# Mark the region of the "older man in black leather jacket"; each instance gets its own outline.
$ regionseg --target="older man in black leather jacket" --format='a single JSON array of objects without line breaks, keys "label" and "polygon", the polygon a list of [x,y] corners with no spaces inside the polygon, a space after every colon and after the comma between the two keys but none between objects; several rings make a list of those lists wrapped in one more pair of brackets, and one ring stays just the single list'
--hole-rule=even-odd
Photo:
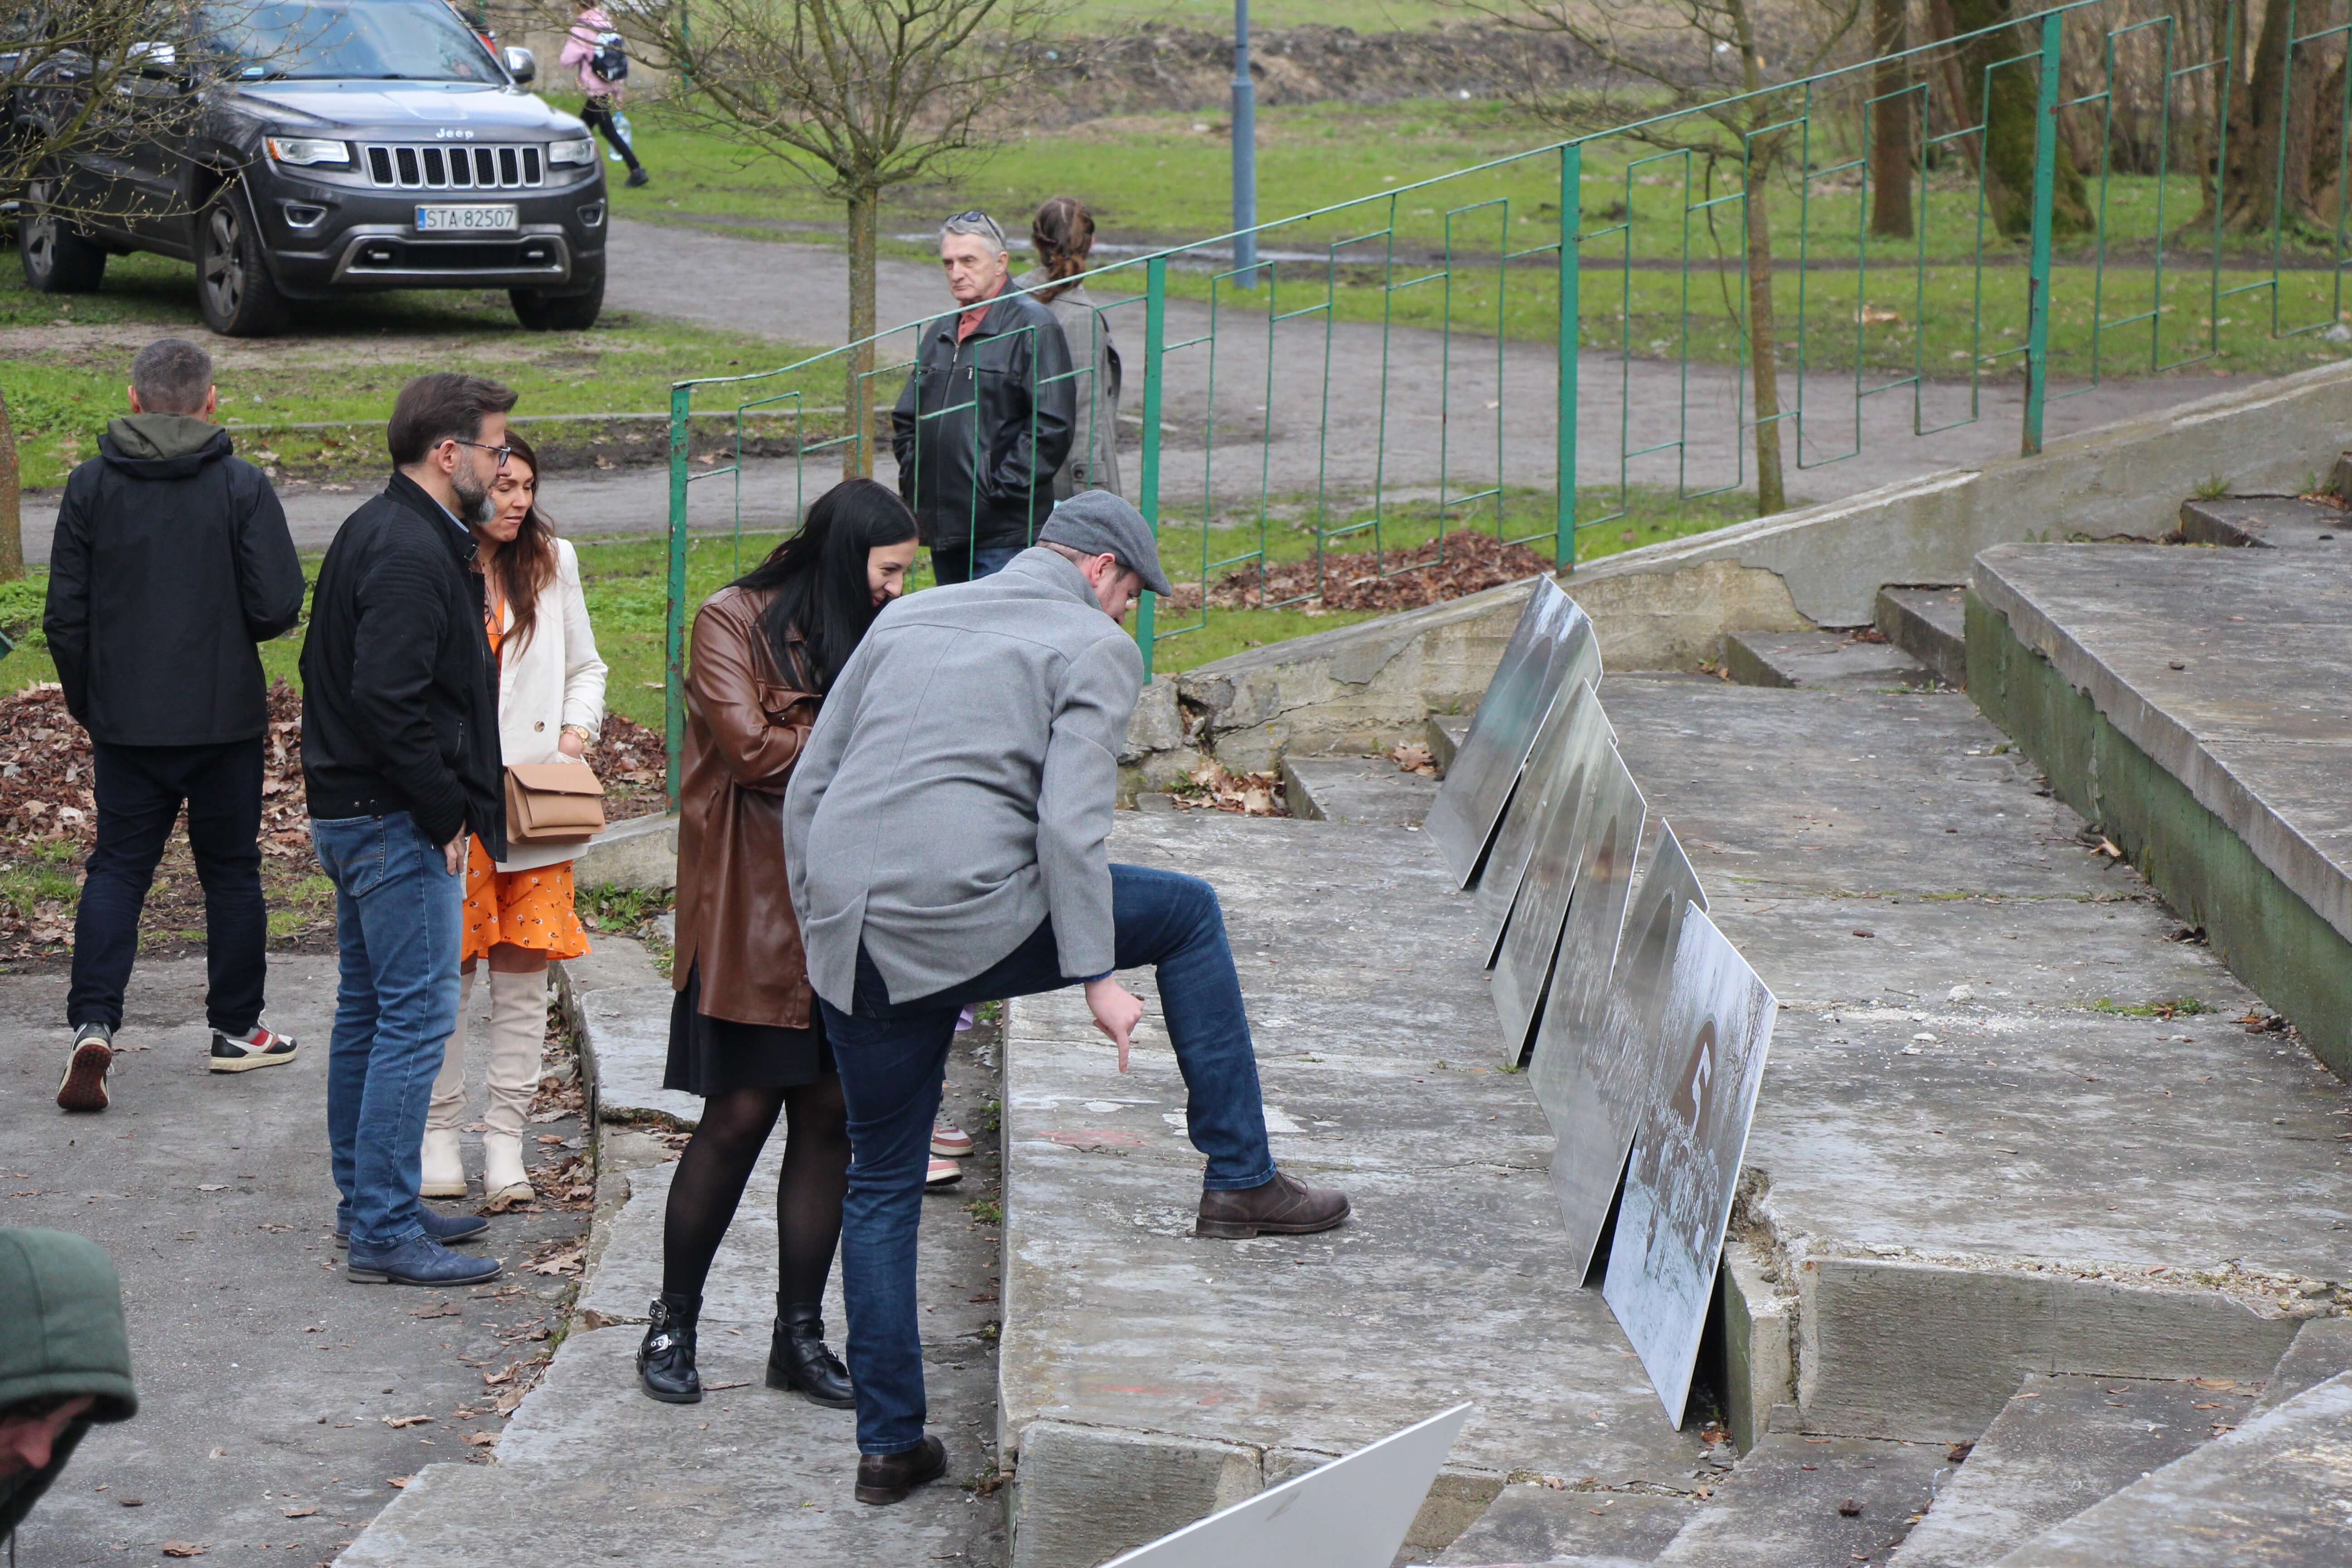
[{"label": "older man in black leather jacket", "polygon": [[1003,233],[986,214],[973,210],[950,218],[940,231],[940,258],[958,310],[925,325],[912,372],[892,414],[892,442],[901,494],[915,512],[940,584],[987,576],[1029,545],[1054,504],[1052,479],[1068,455],[1076,407],[1069,350],[1051,310],[1025,295],[1004,296],[1011,270]]}]

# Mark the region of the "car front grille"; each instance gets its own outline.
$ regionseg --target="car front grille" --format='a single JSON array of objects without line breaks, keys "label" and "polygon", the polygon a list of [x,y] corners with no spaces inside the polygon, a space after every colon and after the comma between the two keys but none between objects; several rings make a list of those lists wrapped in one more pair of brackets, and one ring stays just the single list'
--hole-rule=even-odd
[{"label": "car front grille", "polygon": [[423,144],[368,144],[363,147],[365,167],[373,185],[383,188],[446,190],[518,189],[541,186],[544,182],[543,151],[538,144],[465,146],[426,143]]}]

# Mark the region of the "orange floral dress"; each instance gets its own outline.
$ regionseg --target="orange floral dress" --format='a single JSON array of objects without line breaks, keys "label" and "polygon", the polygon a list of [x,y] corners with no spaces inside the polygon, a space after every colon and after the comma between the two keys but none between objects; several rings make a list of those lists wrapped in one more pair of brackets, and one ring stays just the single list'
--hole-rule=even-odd
[{"label": "orange floral dress", "polygon": [[[463,915],[461,963],[472,963],[485,957],[495,944],[506,943],[538,952],[551,960],[583,957],[591,950],[577,915],[572,862],[566,861],[533,869],[499,871],[478,835],[469,838]],[[487,609],[485,629],[494,658],[500,645],[504,602],[491,599]]]}]

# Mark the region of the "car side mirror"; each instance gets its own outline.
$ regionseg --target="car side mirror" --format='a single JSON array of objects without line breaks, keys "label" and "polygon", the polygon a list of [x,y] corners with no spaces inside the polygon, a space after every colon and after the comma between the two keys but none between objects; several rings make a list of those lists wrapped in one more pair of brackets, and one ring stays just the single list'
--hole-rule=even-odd
[{"label": "car side mirror", "polygon": [[529,84],[536,78],[536,60],[533,52],[529,48],[518,46],[508,46],[503,49],[504,62],[509,74],[518,85]]}]

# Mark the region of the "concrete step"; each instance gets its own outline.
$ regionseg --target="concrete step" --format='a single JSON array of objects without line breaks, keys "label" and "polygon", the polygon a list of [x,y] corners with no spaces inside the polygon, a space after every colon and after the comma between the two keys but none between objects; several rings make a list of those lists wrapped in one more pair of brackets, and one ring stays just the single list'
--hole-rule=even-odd
[{"label": "concrete step", "polygon": [[2342,552],[2352,559],[2352,513],[2323,502],[2291,497],[2234,497],[2185,501],[2180,510],[2180,531],[2184,542],[2219,546]]},{"label": "concrete step", "polygon": [[2159,889],[2246,982],[2339,1072],[2352,1072],[2352,841],[2347,841],[2343,762],[2352,733],[2342,695],[2352,683],[2352,574],[2312,551],[2186,549],[2127,545],[2004,545],[1980,553],[1974,565],[1969,645],[1979,682],[1970,694],[2049,774],[2050,784],[2138,865],[2154,868]]},{"label": "concrete step", "polygon": [[1882,587],[1876,601],[1875,626],[1882,636],[1929,668],[1940,684],[1958,690],[1966,686],[1965,588],[1957,586]]},{"label": "concrete step", "polygon": [[1909,653],[1883,639],[1871,628],[1797,632],[1741,632],[1726,636],[1723,667],[1733,681],[1747,686],[1851,690],[1933,687],[1937,677]]},{"label": "concrete step", "polygon": [[1505,1486],[1476,1521],[1434,1562],[1441,1565],[1540,1564],[1651,1562],[1692,1519],[1696,1507],[1687,1498],[1557,1488],[1537,1481]]},{"label": "concrete step", "polygon": [[2342,1085],[2284,1033],[2250,1033],[2239,1021],[2259,1004],[2129,870],[2082,843],[2083,820],[2053,798],[1965,697],[1768,690],[1618,674],[1604,698],[1623,755],[1654,811],[1671,821],[1713,901],[1710,913],[1782,1003],[1748,1150],[1745,1207],[1775,1274],[1759,1289],[1801,1343],[1802,1391],[1752,1389],[1748,1409],[1796,1403],[1808,1431],[1973,1441],[2031,1373],[2261,1380],[2341,1277]]},{"label": "concrete step", "polygon": [[1449,715],[1432,715],[1426,722],[1425,738],[1442,775],[1451,767],[1454,759],[1468,732],[1472,721],[1469,716]]},{"label": "concrete step", "polygon": [[2294,1396],[2235,1430],[2136,1481],[1998,1560],[1999,1568],[2337,1568],[2352,1559],[2352,1507],[2347,1507],[2347,1467],[2352,1463],[2352,1373],[2346,1373]]},{"label": "concrete step", "polygon": [[1822,1568],[1826,1565],[1885,1564],[1933,1498],[1937,1477],[1949,1467],[1946,1445],[1771,1434],[1762,1439],[1714,1487],[1693,1518],[1655,1559],[1658,1568]]},{"label": "concrete step", "polygon": [[1286,756],[1281,768],[1286,802],[1294,816],[1307,820],[1339,822],[1355,826],[1419,829],[1440,786],[1436,777],[1410,771],[1385,755]]},{"label": "concrete step", "polygon": [[2167,1381],[2036,1374],[2026,1378],[1892,1560],[1895,1568],[1979,1568],[2151,1471],[2171,1462],[2246,1418],[2255,1388],[2229,1380]]},{"label": "concrete step", "polygon": [[2304,1323],[2256,1401],[2253,1414],[2264,1414],[2302,1392],[2352,1368],[2352,1318],[2340,1317],[2312,1320]]}]

